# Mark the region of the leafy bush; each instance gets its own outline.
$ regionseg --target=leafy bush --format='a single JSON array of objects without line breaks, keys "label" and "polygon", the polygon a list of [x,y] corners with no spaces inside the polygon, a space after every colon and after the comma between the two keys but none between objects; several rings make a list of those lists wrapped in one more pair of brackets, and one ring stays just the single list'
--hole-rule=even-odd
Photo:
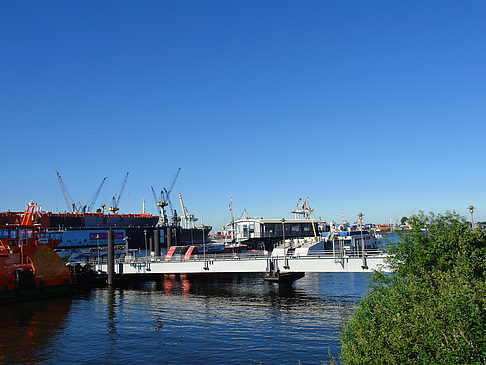
[{"label": "leafy bush", "polygon": [[431,364],[442,363],[475,364],[486,363],[486,337],[484,328],[486,323],[486,238],[483,232],[471,229],[465,219],[454,213],[426,216],[422,213],[408,220],[413,229],[403,236],[400,243],[388,243],[387,248],[390,254],[388,261],[392,271],[389,275],[379,272],[374,273],[370,290],[341,334],[342,349],[341,360],[346,364]]}]

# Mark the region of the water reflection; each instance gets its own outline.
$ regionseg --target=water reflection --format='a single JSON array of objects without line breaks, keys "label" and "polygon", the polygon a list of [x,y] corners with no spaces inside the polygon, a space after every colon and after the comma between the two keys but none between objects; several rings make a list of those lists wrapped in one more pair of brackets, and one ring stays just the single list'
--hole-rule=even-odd
[{"label": "water reflection", "polygon": [[0,363],[42,363],[48,355],[49,348],[55,340],[55,337],[62,328],[65,327],[67,318],[71,309],[72,297],[60,297],[57,298],[5,305],[0,306]]},{"label": "water reflection", "polygon": [[165,277],[157,282],[134,284],[128,287],[111,289],[96,289],[70,297],[0,307],[0,363],[37,363],[88,362],[101,363],[139,362],[173,364],[199,364],[209,362],[213,364],[274,364],[321,363],[329,360],[328,348],[336,358],[339,352],[339,331],[365,291],[368,278],[364,276],[315,274],[300,279],[294,287],[284,287],[264,282],[261,275],[240,275],[221,277]]}]

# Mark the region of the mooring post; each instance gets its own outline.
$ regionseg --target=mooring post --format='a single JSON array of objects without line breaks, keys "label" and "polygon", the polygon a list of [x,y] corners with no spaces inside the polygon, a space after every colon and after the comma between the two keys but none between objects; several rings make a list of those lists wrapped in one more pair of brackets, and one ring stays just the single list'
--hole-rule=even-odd
[{"label": "mooring post", "polygon": [[107,284],[110,286],[114,284],[114,232],[110,229],[108,232],[107,230],[108,251],[107,272],[108,273]]},{"label": "mooring post", "polygon": [[172,245],[172,228],[168,227],[166,228],[167,238],[167,249],[171,249],[170,248]]},{"label": "mooring post", "polygon": [[160,249],[160,231],[157,229],[155,229],[153,234],[154,240],[154,256],[155,258],[159,257],[161,252]]}]

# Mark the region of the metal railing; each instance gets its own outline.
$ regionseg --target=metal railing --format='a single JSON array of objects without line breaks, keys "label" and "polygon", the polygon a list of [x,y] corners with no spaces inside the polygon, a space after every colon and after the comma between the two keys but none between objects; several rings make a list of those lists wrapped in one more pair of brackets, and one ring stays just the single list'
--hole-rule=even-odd
[{"label": "metal railing", "polygon": [[[286,255],[273,255],[274,258],[279,257],[289,257],[305,259],[308,258],[317,258],[324,257],[322,258],[342,257],[349,258],[362,257],[362,250],[349,250],[343,249],[341,250],[317,250],[308,252],[304,254],[301,254],[297,251],[286,252]],[[368,249],[364,251],[365,257],[382,256],[387,254],[384,251],[376,249]]]},{"label": "metal railing", "polygon": [[[183,255],[174,255],[170,260],[166,260],[165,256],[148,256],[138,257],[128,256],[121,258],[115,259],[115,264],[139,264],[143,263],[147,264],[159,262],[168,263],[194,262],[215,261],[256,260],[266,260],[270,258],[277,259],[281,258],[294,259],[335,259],[360,258],[363,256],[360,250],[353,251],[344,249],[339,251],[327,250],[312,251],[304,255],[293,252],[288,252],[284,255],[272,255],[272,253],[241,253],[237,254],[231,253],[217,253],[202,255],[204,254],[192,255],[189,259],[185,259]],[[387,254],[383,251],[375,249],[364,251],[364,256],[368,258],[377,257],[382,257]],[[98,264],[107,264],[107,259],[102,259]],[[93,262],[95,265],[99,262]]]}]

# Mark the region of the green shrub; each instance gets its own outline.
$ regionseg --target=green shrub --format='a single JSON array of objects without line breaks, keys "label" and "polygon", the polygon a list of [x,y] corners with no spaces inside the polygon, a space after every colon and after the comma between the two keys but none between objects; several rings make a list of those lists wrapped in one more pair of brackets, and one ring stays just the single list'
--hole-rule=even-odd
[{"label": "green shrub", "polygon": [[[390,274],[376,272],[373,276],[370,290],[341,334],[342,349],[341,360],[346,364],[431,364],[442,363],[475,364],[486,363],[486,338],[484,329],[486,322],[486,254],[485,235],[480,231],[471,229],[466,221],[453,212],[443,215],[418,215],[410,219],[413,229],[403,237],[400,243],[388,243],[387,247],[390,253],[389,264],[392,269]],[[420,230],[426,226],[426,232]]]}]

